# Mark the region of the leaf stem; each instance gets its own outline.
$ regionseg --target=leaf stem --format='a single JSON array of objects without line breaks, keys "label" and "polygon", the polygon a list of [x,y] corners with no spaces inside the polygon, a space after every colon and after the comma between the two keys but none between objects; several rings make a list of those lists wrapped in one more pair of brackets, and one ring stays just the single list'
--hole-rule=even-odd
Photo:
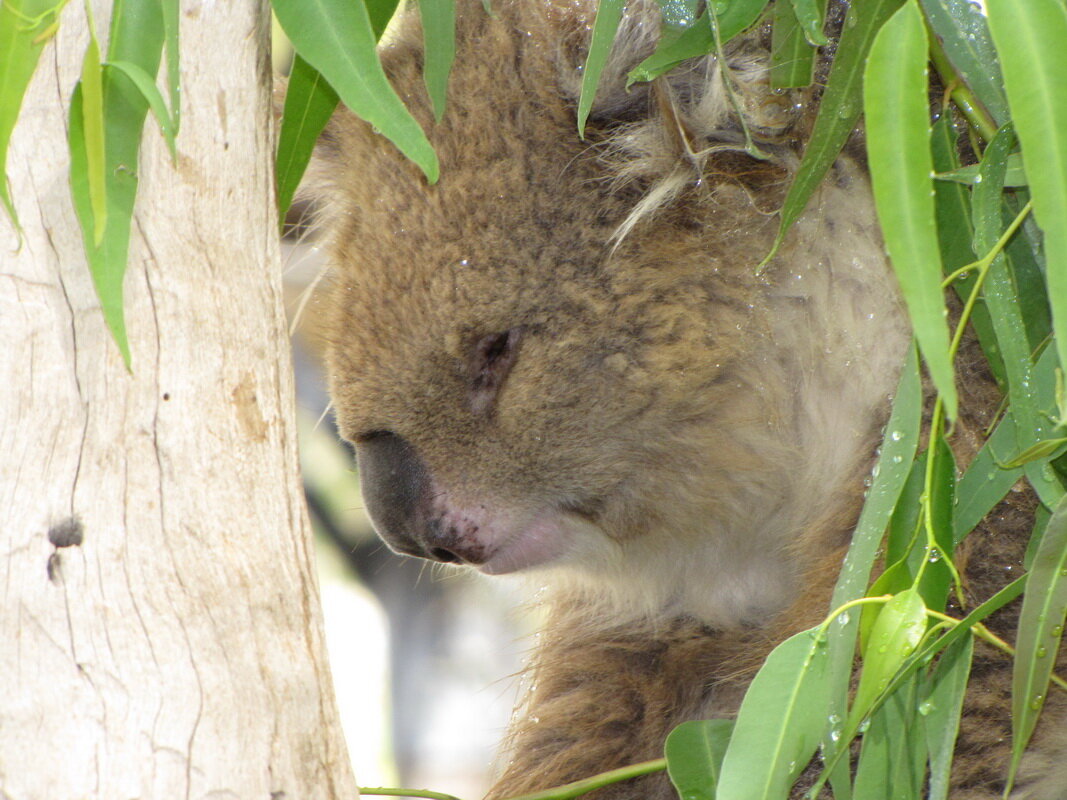
[{"label": "leaf stem", "polygon": [[[989,630],[984,624],[977,622],[971,625],[971,630],[977,638],[979,638],[1008,655],[1014,658],[1015,650],[1012,646]],[[943,613],[927,609],[928,615],[953,626],[958,625],[961,621]],[[1053,673],[1050,680],[1062,689],[1067,691],[1067,681]]]},{"label": "leaf stem", "polygon": [[948,94],[972,127],[977,130],[985,141],[990,141],[996,133],[997,127],[993,120],[982,104],[963,80],[948,58],[938,37],[931,31],[928,37],[930,44],[929,52],[931,61],[948,90]]},{"label": "leaf stem", "polygon": [[587,793],[604,786],[666,769],[667,763],[665,757],[622,767],[583,779],[545,790],[513,797],[508,800],[567,800]]},{"label": "leaf stem", "polygon": [[387,787],[358,787],[360,795],[380,795],[396,797],[405,797],[428,798],[428,800],[459,800],[456,796],[424,789],[414,789]]}]

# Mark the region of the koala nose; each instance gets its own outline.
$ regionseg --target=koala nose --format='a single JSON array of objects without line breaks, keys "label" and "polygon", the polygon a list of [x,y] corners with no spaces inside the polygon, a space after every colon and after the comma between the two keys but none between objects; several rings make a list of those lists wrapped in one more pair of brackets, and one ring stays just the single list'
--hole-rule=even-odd
[{"label": "koala nose", "polygon": [[430,557],[414,533],[418,528],[421,511],[429,505],[429,475],[420,457],[405,439],[389,431],[377,431],[360,437],[355,446],[357,461],[365,507],[378,533],[389,546],[400,553],[424,557]]},{"label": "koala nose", "polygon": [[396,552],[446,563],[480,565],[488,558],[485,547],[471,533],[469,526],[462,528],[445,520],[440,511],[434,512],[432,482],[429,470],[414,448],[402,437],[390,431],[378,431],[359,437],[355,446],[365,507],[379,535]]}]

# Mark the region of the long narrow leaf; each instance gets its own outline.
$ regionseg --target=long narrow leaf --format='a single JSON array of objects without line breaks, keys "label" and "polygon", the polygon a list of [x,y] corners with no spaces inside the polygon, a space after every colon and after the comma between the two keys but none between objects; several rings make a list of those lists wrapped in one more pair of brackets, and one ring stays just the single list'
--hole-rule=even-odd
[{"label": "long narrow leaf", "polygon": [[366,8],[361,0],[273,0],[273,6],[278,19],[297,51],[319,72],[323,75],[346,105],[392,141],[398,149],[420,167],[429,182],[436,182],[440,171],[437,157],[424,132],[400,99],[386,77],[376,51],[376,37]]},{"label": "long narrow leaf", "polygon": [[927,39],[922,15],[914,1],[910,0],[881,29],[871,50],[864,76],[864,107],[866,113],[870,167],[880,223],[917,339],[935,386],[943,398],[947,415],[955,419],[958,402],[948,344],[948,332],[941,286],[941,269],[931,177],[933,173],[927,103]]},{"label": "long narrow leaf", "polygon": [[287,87],[276,158],[277,200],[280,224],[284,222],[293,197],[311,157],[317,138],[329,120],[339,101],[336,93],[315,69],[298,54],[294,58]]},{"label": "long narrow leaf", "polygon": [[822,30],[825,19],[825,0],[821,3],[817,0],[792,0],[791,2],[796,18],[800,24],[806,38],[813,45],[819,46],[827,44],[828,40]]},{"label": "long narrow leaf", "polygon": [[846,725],[846,729],[855,729],[874,706],[876,701],[887,689],[889,682],[920,643],[925,631],[926,611],[922,598],[916,589],[909,589],[898,594],[885,604],[874,623],[867,646],[863,654],[863,665],[855,698]]},{"label": "long narrow leaf", "polygon": [[930,760],[930,772],[928,800],[947,800],[952,761],[960,722],[964,697],[971,666],[973,651],[973,637],[967,637],[945,650],[925,687],[926,697],[918,710],[923,717]]},{"label": "long narrow leaf", "polygon": [[10,196],[6,172],[6,158],[11,135],[20,110],[23,98],[48,37],[48,33],[58,21],[58,13],[67,0],[5,0],[0,5],[0,75],[0,200],[16,227],[18,226],[17,214]]},{"label": "long narrow leaf", "polygon": [[[912,345],[903,368],[872,483],[834,591],[831,606],[835,608],[863,596],[886,529],[910,474],[919,438],[923,403],[917,355]],[[830,667],[830,701],[824,733],[823,746],[827,760],[849,743],[840,739],[853,667],[856,635],[859,627],[859,613],[840,616],[830,627],[828,639]]]},{"label": "long narrow leaf", "polygon": [[[367,11],[376,40],[380,40],[394,14],[399,4],[398,0],[364,0]],[[490,12],[487,6],[486,11]]]},{"label": "long narrow leaf", "polygon": [[[943,180],[945,172],[959,172],[958,137],[951,114],[946,113],[932,126],[931,147],[935,169],[939,173],[934,185],[938,232],[943,268],[946,273],[953,273],[976,260],[972,246],[973,232],[970,204],[970,194],[960,183]],[[1003,389],[1007,386],[1003,362],[985,303],[980,297],[972,308],[971,322],[999,387]],[[953,282],[953,286],[961,300],[965,301],[973,290],[976,279],[973,273],[967,276],[959,275]],[[977,176],[977,167],[969,180],[961,178],[961,182],[973,183]]]},{"label": "long narrow leaf", "polygon": [[826,642],[820,639],[813,629],[794,635],[772,651],[747,691],[741,706],[723,763],[716,800],[776,800],[787,795],[789,787],[814,754],[823,730],[829,691]]},{"label": "long narrow leaf", "polygon": [[585,124],[593,104],[594,96],[604,67],[607,62],[621,18],[625,0],[601,0],[598,5],[582,77],[581,90],[577,113],[578,131],[584,136]]},{"label": "long narrow leaf", "polygon": [[[123,308],[123,280],[126,269],[131,221],[137,186],[137,160],[142,131],[149,104],[133,82],[120,70],[108,70],[103,77],[108,225],[99,247],[92,241],[93,217],[88,185],[88,165],[82,130],[82,93],[80,87],[75,91],[70,110],[71,185],[75,209],[82,232],[93,281],[100,299],[105,321],[112,333],[128,368],[130,359]],[[164,41],[162,10],[158,0],[125,0],[121,12],[112,14],[107,60],[134,63],[151,76],[158,72]]]},{"label": "long narrow leaf", "polygon": [[869,729],[864,735],[856,774],[855,789],[856,797],[865,800],[919,800],[924,774],[926,747],[925,732],[922,726],[915,724],[918,678],[913,676],[901,685],[871,717]]},{"label": "long narrow leaf", "polygon": [[[688,59],[715,51],[715,36],[707,10],[687,29],[679,35],[664,38],[654,53],[628,73],[628,85],[638,81],[650,81]],[[715,0],[709,5],[716,15],[720,43],[724,44],[752,25],[759,17],[768,0]]]},{"label": "long narrow leaf", "polygon": [[1019,621],[1013,676],[1012,709],[1013,738],[1012,757],[1008,782],[1010,787],[1043,706],[1067,614],[1067,496],[1054,512],[1046,527],[1027,578],[1027,586]]},{"label": "long narrow leaf", "polygon": [[667,738],[665,745],[668,775],[682,800],[714,800],[723,759],[734,725],[732,720],[715,719],[685,722],[674,729]]},{"label": "long narrow leaf", "polygon": [[903,0],[855,0],[850,6],[815,123],[801,162],[782,207],[778,232],[770,253],[763,262],[769,261],[796,220],[801,214],[855,128],[861,110],[863,65],[875,36],[883,23],[901,4]]},{"label": "long narrow leaf", "polygon": [[159,125],[161,131],[167,143],[172,159],[177,160],[176,141],[176,135],[177,123],[173,115],[167,108],[162,95],[151,76],[138,65],[131,62],[119,61],[105,63],[107,67],[119,70],[127,76],[134,84],[148,103]]},{"label": "long narrow leaf", "polygon": [[171,148],[172,157],[176,158],[175,146],[173,140],[180,128],[181,111],[180,98],[179,29],[180,0],[160,0],[163,17],[168,90],[172,131],[168,144]]},{"label": "long narrow leaf", "polygon": [[93,245],[99,248],[107,226],[107,187],[105,181],[105,154],[102,70],[99,46],[95,33],[93,20],[90,12],[88,23],[91,36],[84,55],[81,76],[82,99],[81,130],[86,158],[87,180],[93,223]]},{"label": "long narrow leaf", "polygon": [[970,0],[920,0],[933,33],[940,39],[945,52],[955,69],[989,112],[999,126],[1008,121],[1008,109],[998,62],[985,18],[980,6]]},{"label": "long narrow leaf", "polygon": [[418,6],[422,22],[425,55],[423,67],[425,84],[433,106],[436,119],[440,122],[445,110],[448,81],[455,54],[455,15],[454,0],[419,0]]},{"label": "long narrow leaf", "polygon": [[770,81],[772,88],[777,89],[803,87],[808,86],[812,80],[814,66],[815,48],[806,38],[791,4],[783,2],[773,5],[773,19]]},{"label": "long narrow leaf", "polygon": [[1009,104],[1022,148],[1023,158],[1032,195],[1035,216],[1045,235],[1046,272],[1060,364],[1067,365],[1067,227],[1063,224],[1067,216],[1067,94],[1063,90],[1063,79],[1067,72],[1067,7],[1059,0],[1028,0],[1024,4],[1006,0],[990,0],[986,3],[990,27],[1002,66]]}]

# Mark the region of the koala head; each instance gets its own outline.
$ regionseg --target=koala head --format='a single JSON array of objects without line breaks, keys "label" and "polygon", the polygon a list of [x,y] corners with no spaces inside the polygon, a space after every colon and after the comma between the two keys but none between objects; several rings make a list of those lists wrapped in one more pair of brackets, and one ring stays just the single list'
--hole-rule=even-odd
[{"label": "koala head", "polygon": [[[576,88],[591,16],[583,3],[510,3],[487,15],[477,2],[460,4],[457,57],[445,117],[434,124],[422,84],[420,30],[410,18],[382,55],[393,84],[428,132],[441,161],[441,180],[433,186],[384,139],[348,112],[340,110],[322,139],[310,183],[322,206],[333,275],[327,312],[329,381],[340,430],[355,447],[366,506],[379,533],[397,551],[497,574],[556,564],[594,571],[669,558],[661,541],[711,540],[724,564],[760,541],[707,533],[759,508],[770,518],[781,503],[781,462],[799,445],[786,434],[797,413],[789,382],[797,377],[772,345],[786,313],[764,302],[777,283],[756,270],[777,229],[773,215],[794,153],[782,126],[763,126],[773,158],[761,162],[743,153],[740,131],[713,60],[704,59],[672,83],[624,91],[623,75],[655,45],[656,22],[640,13],[625,23],[583,141],[575,124]],[[745,48],[736,55],[742,90],[754,57]],[[650,531],[660,531],[658,546],[645,546]]]}]

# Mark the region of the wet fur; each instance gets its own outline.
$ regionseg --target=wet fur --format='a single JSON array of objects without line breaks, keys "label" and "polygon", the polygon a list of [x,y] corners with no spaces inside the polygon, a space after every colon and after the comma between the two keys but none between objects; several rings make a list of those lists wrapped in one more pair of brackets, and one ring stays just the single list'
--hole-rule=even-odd
[{"label": "wet fur", "polygon": [[[442,181],[433,188],[387,141],[346,111],[338,112],[321,144],[310,182],[320,202],[334,272],[327,316],[330,385],[341,431],[352,440],[387,429],[409,441],[439,488],[437,503],[454,516],[489,506],[515,518],[550,510],[565,516],[573,534],[564,557],[532,573],[531,585],[547,585],[548,620],[527,674],[528,696],[509,733],[509,755],[491,797],[532,791],[659,755],[666,732],[683,719],[733,715],[751,674],[778,640],[821,619],[857,514],[910,332],[884,258],[865,175],[856,162],[843,157],[766,272],[755,269],[775,236],[776,216],[810,116],[765,89],[761,33],[731,47],[735,96],[768,162],[743,154],[741,128],[715,59],[701,59],[654,89],[622,90],[622,75],[655,45],[654,5],[632,4],[583,143],[575,132],[574,107],[590,17],[587,2],[513,2],[495,3],[491,18],[474,2],[461,2],[457,58],[446,117],[435,125],[423,90],[418,15],[410,14],[382,55],[391,79],[428,132],[442,162]],[[953,798],[997,798],[1010,745],[1010,661],[982,652],[961,735]],[[997,510],[997,534],[972,536],[967,586],[977,602],[1003,585],[1006,567],[1018,567],[1031,516],[1023,492]],[[524,337],[515,364],[484,410],[471,396],[471,350],[489,334],[518,328]],[[1020,799],[1067,798],[1063,734],[1046,721],[1020,783]],[[966,459],[967,437],[997,400],[975,354],[964,357],[965,414],[955,442]],[[598,798],[668,798],[673,792],[661,774],[599,792]],[[997,628],[1011,636],[1010,609]]]}]

